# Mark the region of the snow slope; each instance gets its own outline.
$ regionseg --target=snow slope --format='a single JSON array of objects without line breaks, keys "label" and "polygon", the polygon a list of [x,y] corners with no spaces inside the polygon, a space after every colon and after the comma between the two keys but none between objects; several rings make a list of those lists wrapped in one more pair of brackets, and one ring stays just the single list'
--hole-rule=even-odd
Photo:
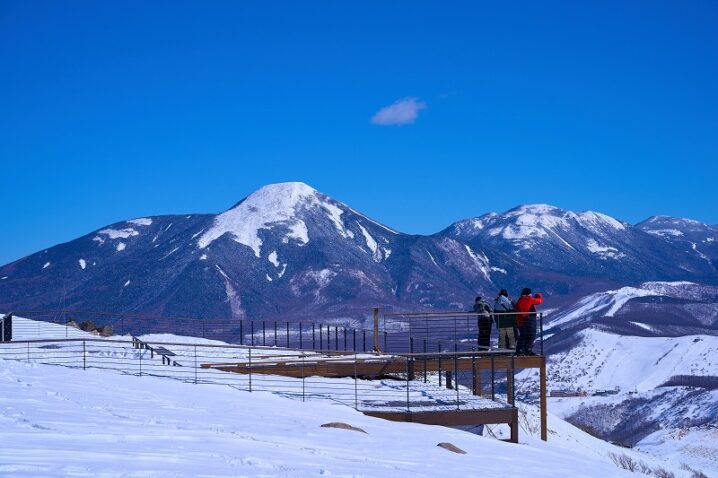
[{"label": "snow slope", "polygon": [[[328,475],[359,476],[473,476],[478,469],[490,476],[542,477],[565,476],[587,477],[624,476],[612,464],[549,446],[513,445],[447,428],[389,422],[365,416],[345,406],[309,402],[303,403],[260,392],[249,393],[218,385],[194,385],[161,378],[125,376],[98,370],[84,371],[53,366],[4,361],[0,365],[1,452],[0,469],[2,476],[301,476]],[[333,421],[345,422],[364,429],[367,434],[343,430],[320,428],[321,424]],[[468,452],[458,456],[435,446],[441,442],[450,442]]]},{"label": "snow slope", "polygon": [[[193,383],[163,377],[120,374],[126,355],[105,356],[105,362],[117,360],[117,367],[82,369],[26,362],[22,355],[13,360],[0,359],[0,443],[0,476],[44,476],[304,476],[325,475],[358,476],[474,476],[479,470],[489,476],[545,477],[554,476],[598,477],[631,476],[615,467],[608,454],[624,452],[620,449],[590,436],[553,416],[549,417],[550,442],[538,441],[538,412],[533,406],[522,407],[522,445],[513,445],[460,430],[416,424],[402,424],[371,418],[330,399],[303,402],[267,392],[246,392],[239,387],[210,383]],[[344,422],[363,429],[368,433],[322,428],[321,424],[334,421]],[[666,467],[666,462],[638,452],[626,452],[654,467]],[[459,456],[437,447],[439,442],[450,442],[468,452]],[[64,336],[66,327],[44,324],[44,335]],[[32,338],[33,322],[18,318],[24,338]],[[144,337],[148,340],[177,340],[174,336]],[[88,349],[111,341],[87,342]],[[48,360],[59,349],[47,348]],[[128,354],[142,353],[129,347]],[[2,344],[3,349],[21,344]],[[77,338],[89,336],[76,331]]]}]

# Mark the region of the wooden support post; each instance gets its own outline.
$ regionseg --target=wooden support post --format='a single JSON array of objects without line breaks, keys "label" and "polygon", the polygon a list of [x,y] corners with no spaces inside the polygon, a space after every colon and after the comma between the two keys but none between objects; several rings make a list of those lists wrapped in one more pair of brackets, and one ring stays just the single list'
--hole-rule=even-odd
[{"label": "wooden support post", "polygon": [[515,405],[513,400],[514,378],[514,372],[513,367],[506,369],[507,377],[507,402],[511,404],[511,405]]},{"label": "wooden support post", "polygon": [[546,385],[546,361],[545,356],[541,356],[540,375],[540,402],[541,424],[541,438],[543,441],[547,441],[547,400],[546,398],[547,394]]},{"label": "wooden support post", "polygon": [[484,392],[481,388],[481,377],[483,374],[483,370],[484,369],[480,368],[476,371],[476,380],[474,383],[474,396],[475,394],[478,398],[479,397],[483,396]]},{"label": "wooden support post", "polygon": [[516,414],[515,418],[510,424],[510,442],[513,443],[518,443],[519,441],[519,429],[518,414]]},{"label": "wooden support post", "polygon": [[373,310],[373,325],[374,347],[374,352],[380,352],[379,341],[379,308],[375,307]]}]

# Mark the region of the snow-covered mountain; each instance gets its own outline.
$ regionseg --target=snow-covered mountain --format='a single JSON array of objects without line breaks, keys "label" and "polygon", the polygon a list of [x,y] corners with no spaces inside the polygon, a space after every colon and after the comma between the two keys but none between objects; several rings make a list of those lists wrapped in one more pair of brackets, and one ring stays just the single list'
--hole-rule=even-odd
[{"label": "snow-covered mountain", "polygon": [[687,254],[692,254],[713,266],[714,270],[718,270],[718,228],[690,219],[665,216],[654,216],[636,225],[642,230],[654,236],[659,237],[672,244]]},{"label": "snow-covered mountain", "polygon": [[[200,214],[145,217],[112,224],[70,242],[56,246],[0,267],[0,307],[9,310],[32,310],[65,309],[139,313],[175,317],[284,319],[365,317],[373,306],[395,309],[468,309],[476,292],[491,296],[502,286],[516,292],[527,285],[552,295],[552,303],[559,306],[577,297],[623,286],[635,286],[646,281],[688,281],[711,284],[718,283],[718,274],[711,262],[701,256],[713,237],[704,234],[699,250],[659,235],[599,213],[566,211],[547,205],[520,206],[502,214],[493,213],[453,224],[442,232],[428,236],[401,234],[304,184],[297,182],[266,185],[221,214]],[[662,227],[666,220],[646,222]]]},{"label": "snow-covered mountain", "polygon": [[477,290],[492,290],[488,260],[483,253],[451,237],[429,237],[401,234],[302,183],[282,183],[265,186],[221,214],[158,216],[135,219],[110,225],[73,241],[40,252],[0,268],[0,305],[6,309],[70,309],[152,313],[165,316],[278,318],[355,316],[368,314],[370,306],[455,308],[468,306]]},{"label": "snow-covered mountain", "polygon": [[550,293],[567,294],[584,293],[619,285],[624,285],[653,280],[690,280],[701,282],[715,283],[718,278],[714,267],[703,259],[674,244],[641,229],[603,214],[591,211],[581,212],[566,211],[553,206],[537,204],[517,207],[502,214],[490,213],[476,218],[459,221],[439,234],[466,242],[476,249],[485,251],[495,271],[506,271],[508,282],[516,288],[524,284],[537,284]]},{"label": "snow-covered mountain", "polygon": [[[577,333],[573,346],[550,357],[548,372],[549,388],[556,390],[586,391],[587,396],[549,399],[549,409],[563,418],[600,438],[664,455],[670,453],[678,460],[718,470],[718,447],[714,438],[718,435],[715,419],[718,413],[718,337],[705,335],[692,335],[677,337],[626,336],[603,331],[595,327],[589,327]],[[709,437],[713,438],[703,443],[699,442]]]},{"label": "snow-covered mountain", "polygon": [[635,286],[628,286],[588,295],[565,307],[549,313],[546,320],[549,389],[573,392],[584,391],[588,396],[549,399],[549,409],[563,418],[601,438],[653,452],[714,469],[718,466],[718,446],[698,443],[717,434],[715,419],[718,414],[718,287],[686,282],[648,282]]}]

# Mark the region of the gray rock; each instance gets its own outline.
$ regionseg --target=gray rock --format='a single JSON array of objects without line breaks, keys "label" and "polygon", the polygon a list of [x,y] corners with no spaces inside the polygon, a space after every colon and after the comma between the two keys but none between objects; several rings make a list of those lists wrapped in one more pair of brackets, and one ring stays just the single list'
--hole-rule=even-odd
[{"label": "gray rock", "polygon": [[366,434],[367,432],[364,430],[360,428],[352,426],[348,424],[341,422],[329,422],[331,423],[326,423],[321,425],[321,427],[330,428],[335,428],[361,432]]},{"label": "gray rock", "polygon": [[437,446],[458,454],[466,454],[466,451],[463,450],[452,444],[448,442],[443,442],[438,444],[437,445]]},{"label": "gray rock", "polygon": [[113,327],[109,325],[104,325],[106,326],[102,326],[97,329],[101,336],[108,337],[113,335]]}]

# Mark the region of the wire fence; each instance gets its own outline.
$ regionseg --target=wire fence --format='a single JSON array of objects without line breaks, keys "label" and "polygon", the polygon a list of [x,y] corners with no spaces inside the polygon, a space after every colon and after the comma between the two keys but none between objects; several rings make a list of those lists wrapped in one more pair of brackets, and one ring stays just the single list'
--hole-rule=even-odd
[{"label": "wire fence", "polygon": [[487,358],[476,353],[393,355],[384,355],[327,351],[299,351],[274,348],[202,343],[168,343],[145,341],[139,339],[65,338],[59,339],[20,340],[0,344],[0,359],[77,368],[108,370],[128,375],[163,377],[196,384],[220,384],[251,392],[269,392],[300,400],[327,400],[344,404],[361,411],[398,411],[407,412],[453,410],[483,410],[512,407],[515,400],[505,385],[513,379],[508,371],[496,367],[486,370]]},{"label": "wire fence", "polygon": [[[397,353],[416,353],[470,351],[501,351],[509,353],[516,348],[517,337],[531,335],[531,343],[536,340],[535,352],[543,356],[543,312],[523,314],[512,312],[488,315],[462,312],[400,313],[381,313],[375,308],[374,327],[358,327],[355,322],[337,320],[320,322],[234,319],[174,318],[100,312],[63,310],[41,311],[19,311],[18,315],[66,327],[66,338],[71,337],[73,326],[86,324],[88,329],[95,328],[108,335],[128,335],[141,336],[163,334],[214,340],[240,345],[281,347],[302,350],[324,350],[361,352],[378,351]],[[515,326],[516,318],[524,316],[528,325],[520,330]],[[509,342],[501,340],[508,332],[513,339]],[[40,325],[27,325],[39,329]]]}]

